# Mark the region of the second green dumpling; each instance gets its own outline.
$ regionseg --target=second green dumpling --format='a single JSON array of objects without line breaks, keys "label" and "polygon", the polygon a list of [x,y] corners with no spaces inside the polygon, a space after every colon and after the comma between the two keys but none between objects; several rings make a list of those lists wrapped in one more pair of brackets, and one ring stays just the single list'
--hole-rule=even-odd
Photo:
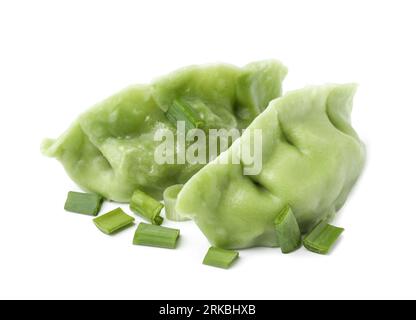
[{"label": "second green dumpling", "polygon": [[[176,127],[168,118],[166,112],[178,101],[187,105],[204,124],[203,129],[219,128],[245,128],[259,114],[264,110],[270,101],[281,95],[281,84],[287,72],[286,68],[279,61],[259,61],[240,68],[223,64],[203,66],[193,66],[181,69],[157,80],[149,85],[139,85],[130,87],[100,103],[79,117],[68,130],[58,139],[45,141],[42,148],[45,155],[56,158],[62,163],[70,177],[85,190],[96,193],[108,199],[127,203],[137,188],[161,200],[164,190],[169,186],[186,182],[194,174],[203,167],[203,164],[157,164],[154,158],[155,151],[161,142],[154,139],[155,133],[164,130],[174,132]],[[177,152],[174,147],[171,152]]]},{"label": "second green dumpling", "polygon": [[[258,246],[279,246],[275,228],[276,215],[287,205],[291,208],[302,233],[307,232],[323,219],[330,219],[342,206],[362,170],[365,157],[365,148],[349,122],[355,85],[327,85],[325,86],[311,87],[292,92],[271,102],[265,111],[253,121],[241,138],[215,160],[206,166],[189,180],[178,195],[176,210],[181,216],[193,219],[205,235],[214,246],[226,249],[237,249]],[[245,146],[252,144],[255,130],[261,133],[261,171],[254,175],[245,175],[244,170],[249,165],[243,160],[238,164],[233,164],[231,157],[241,158],[240,150]]]}]

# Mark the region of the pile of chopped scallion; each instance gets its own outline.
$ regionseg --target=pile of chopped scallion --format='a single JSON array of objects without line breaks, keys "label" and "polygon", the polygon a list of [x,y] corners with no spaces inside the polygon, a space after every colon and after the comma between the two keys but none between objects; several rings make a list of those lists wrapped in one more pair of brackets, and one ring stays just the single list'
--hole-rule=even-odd
[{"label": "pile of chopped scallion", "polygon": [[[344,230],[331,225],[323,220],[309,232],[303,239],[294,215],[289,206],[288,206],[278,213],[275,222],[276,235],[283,253],[289,253],[298,249],[302,243],[307,250],[320,254],[327,254]],[[171,249],[175,249],[180,235],[180,230],[161,226],[163,219],[160,214],[165,205],[140,190],[135,190],[130,203],[130,210],[149,221],[150,223],[140,223],[135,232],[133,240],[133,245],[139,245]],[[74,192],[70,191],[68,194],[64,209],[68,211],[93,216],[97,216],[105,199],[97,194]],[[94,224],[105,234],[110,235],[128,228],[134,225],[135,218],[125,213],[120,207],[93,219]],[[202,264],[225,269],[229,269],[239,256],[239,252],[215,247],[210,247],[205,257]],[[170,197],[165,199],[166,209],[168,218],[176,215],[174,208],[175,202],[171,196],[173,192],[169,192]],[[176,217],[173,221],[184,221]]]}]

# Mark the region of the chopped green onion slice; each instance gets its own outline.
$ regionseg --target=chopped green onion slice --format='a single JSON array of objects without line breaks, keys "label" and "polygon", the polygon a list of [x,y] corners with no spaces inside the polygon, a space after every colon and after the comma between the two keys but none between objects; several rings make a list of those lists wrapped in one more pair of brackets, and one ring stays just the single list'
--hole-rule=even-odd
[{"label": "chopped green onion slice", "polygon": [[277,238],[282,252],[287,254],[296,250],[300,247],[302,242],[301,236],[301,232],[298,225],[296,218],[293,213],[289,206],[285,206],[279,213],[275,220],[275,226]]},{"label": "chopped green onion slice", "polygon": [[162,225],[163,219],[160,215],[161,210],[163,209],[164,205],[150,196],[140,190],[136,190],[133,195],[130,204],[130,209],[137,214],[138,214],[149,220],[153,224],[158,225]]},{"label": "chopped green onion slice", "polygon": [[134,222],[134,218],[124,213],[124,211],[120,208],[118,208],[94,219],[93,221],[100,230],[106,234],[112,234],[130,225]]},{"label": "chopped green onion slice", "polygon": [[176,126],[178,121],[185,121],[185,130],[192,130],[190,129],[200,128],[204,126],[204,122],[192,108],[188,103],[182,100],[174,100],[172,104],[166,112],[166,116],[171,123]]},{"label": "chopped green onion slice", "polygon": [[177,241],[180,235],[180,230],[163,227],[144,223],[140,223],[135,233],[133,241],[133,245],[140,245],[156,247],[172,249],[176,248]]},{"label": "chopped green onion slice", "polygon": [[306,249],[313,252],[320,254],[327,254],[330,250],[333,245],[344,230],[343,228],[339,228],[331,225],[323,221],[313,228],[313,229],[305,238],[303,242]]},{"label": "chopped green onion slice", "polygon": [[178,222],[182,221],[186,221],[190,219],[183,217],[177,213],[176,209],[175,208],[177,200],[177,197],[183,186],[183,185],[179,184],[178,185],[174,185],[169,187],[164,191],[163,196],[165,206],[165,210],[166,218],[169,220]]},{"label": "chopped green onion slice", "polygon": [[64,208],[67,211],[89,215],[96,216],[100,210],[103,202],[103,197],[96,194],[75,192],[69,191],[66,202]]},{"label": "chopped green onion slice", "polygon": [[204,259],[203,264],[211,266],[220,268],[227,269],[236,261],[239,256],[239,252],[235,251],[222,249],[214,247],[211,247],[208,251]]}]

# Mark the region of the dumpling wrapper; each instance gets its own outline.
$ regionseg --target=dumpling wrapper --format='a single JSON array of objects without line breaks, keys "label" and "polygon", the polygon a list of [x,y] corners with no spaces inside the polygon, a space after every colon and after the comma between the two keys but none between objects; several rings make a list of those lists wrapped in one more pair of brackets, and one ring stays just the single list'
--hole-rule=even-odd
[{"label": "dumpling wrapper", "polygon": [[[361,172],[365,161],[365,149],[350,123],[352,100],[357,86],[348,84],[310,87],[289,93],[271,102],[265,111],[253,121],[241,137],[226,151],[191,178],[178,195],[176,210],[182,216],[193,219],[212,245],[226,249],[238,249],[259,246],[273,247],[278,246],[274,223],[277,214],[287,205],[291,207],[302,232],[307,232],[322,219],[330,219],[342,207]],[[243,174],[247,163],[237,164],[223,164],[219,161],[238,155],[242,145],[252,143],[254,129],[262,129],[262,169],[260,173],[252,176]]]},{"label": "dumpling wrapper", "polygon": [[153,140],[156,130],[170,130],[175,132],[176,128],[165,116],[166,111],[175,99],[181,99],[189,103],[206,124],[206,128],[244,128],[259,114],[265,109],[270,101],[281,95],[281,84],[288,70],[278,61],[270,60],[251,63],[243,68],[223,64],[203,66],[193,66],[181,69],[157,80],[152,85],[137,85],[128,88],[100,103],[79,117],[68,130],[58,140],[45,140],[41,148],[45,155],[56,158],[62,163],[70,177],[84,190],[97,193],[110,200],[128,202],[136,189],[140,189],[158,199],[162,198],[163,191],[171,185],[184,183],[204,165],[198,164],[157,164],[154,159],[154,152],[161,142]]}]

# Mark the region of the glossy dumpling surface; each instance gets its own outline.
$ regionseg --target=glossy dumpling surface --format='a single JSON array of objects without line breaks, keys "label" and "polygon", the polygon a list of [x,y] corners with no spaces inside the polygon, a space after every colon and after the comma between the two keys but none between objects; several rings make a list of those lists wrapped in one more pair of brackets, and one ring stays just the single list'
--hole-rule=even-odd
[{"label": "glossy dumpling surface", "polygon": [[242,68],[222,64],[203,66],[193,66],[181,69],[157,80],[153,84],[131,86],[100,103],[81,115],[61,137],[55,140],[47,140],[43,143],[42,150],[45,155],[56,158],[62,163],[70,177],[85,190],[97,193],[111,200],[123,202],[128,202],[134,190],[139,189],[161,200],[163,191],[169,186],[186,182],[189,178],[202,168],[203,164],[159,164],[155,162],[154,153],[160,142],[154,139],[156,131],[170,130],[176,135],[176,128],[167,118],[165,113],[175,100],[179,99],[186,102],[205,123],[205,129],[214,128],[245,128],[259,114],[265,109],[269,101],[281,95],[281,84],[287,72],[286,68],[278,61],[259,61]]}]

